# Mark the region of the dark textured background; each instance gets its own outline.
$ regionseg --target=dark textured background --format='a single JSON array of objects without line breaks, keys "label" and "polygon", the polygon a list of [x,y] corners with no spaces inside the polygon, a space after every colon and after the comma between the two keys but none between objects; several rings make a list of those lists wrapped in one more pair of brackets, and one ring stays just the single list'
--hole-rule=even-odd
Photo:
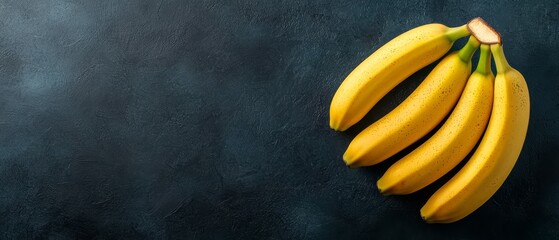
[{"label": "dark textured background", "polygon": [[[423,1],[412,3],[405,1],[219,1],[139,1],[1,0],[0,10],[0,238],[98,239],[115,238],[259,239],[432,238],[559,238],[559,135],[559,67],[558,63],[559,1],[539,2],[498,0],[486,5],[479,1]],[[502,33],[509,62],[525,75],[531,92],[532,108],[529,134],[519,161],[505,184],[490,201],[465,220],[451,225],[428,225],[422,222],[418,210],[441,182],[413,195],[398,197],[383,197],[376,191],[375,182],[390,164],[355,170],[344,167],[341,157],[350,140],[361,129],[390,110],[408,95],[433,66],[428,67],[411,77],[387,96],[364,121],[346,133],[336,133],[328,128],[328,111],[331,98],[344,77],[361,61],[380,46],[402,32],[422,24],[438,22],[457,27],[475,16],[482,16]]]}]

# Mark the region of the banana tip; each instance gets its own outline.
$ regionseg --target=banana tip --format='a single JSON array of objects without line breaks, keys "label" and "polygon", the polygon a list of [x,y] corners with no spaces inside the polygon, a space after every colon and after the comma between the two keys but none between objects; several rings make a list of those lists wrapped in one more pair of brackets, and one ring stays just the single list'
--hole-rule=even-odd
[{"label": "banana tip", "polygon": [[389,196],[394,194],[389,190],[391,189],[384,187],[380,184],[377,181],[377,188],[382,195],[385,196]]},{"label": "banana tip", "polygon": [[330,124],[330,128],[333,130],[338,132],[342,132],[346,130],[346,128],[341,128],[341,127],[336,125]]},{"label": "banana tip", "polygon": [[377,188],[378,189],[380,193],[384,195],[385,189],[382,185],[382,178],[378,180],[376,184]]},{"label": "banana tip", "polygon": [[339,131],[339,124],[335,123],[337,122],[332,119],[330,119],[329,124],[330,128],[334,130],[335,131]]},{"label": "banana tip", "polygon": [[402,194],[395,193],[388,188],[381,188],[379,187],[378,189],[380,193],[384,196],[391,196],[396,195],[400,195]]},{"label": "banana tip", "polygon": [[341,132],[342,132],[348,129],[351,126],[345,126],[347,125],[339,121],[334,119],[330,119],[329,124],[330,128],[336,131]]},{"label": "banana tip", "polygon": [[423,221],[427,223],[432,223],[432,222],[429,218],[423,211],[423,209],[420,210],[420,215]]},{"label": "banana tip", "polygon": [[336,126],[334,125],[336,124],[330,123],[329,126],[332,130],[337,131],[338,131],[338,127]]},{"label": "banana tip", "polygon": [[379,192],[384,196],[389,196],[394,195],[389,192],[385,190],[379,188]]},{"label": "banana tip", "polygon": [[352,161],[347,155],[348,154],[344,154],[343,156],[343,160],[347,167],[351,168],[355,168],[360,167],[356,165],[355,162]]},{"label": "banana tip", "polygon": [[446,221],[442,221],[435,218],[434,217],[433,213],[429,214],[425,212],[424,213],[423,207],[420,211],[420,215],[424,222],[428,223],[429,224],[445,223],[449,223]]}]

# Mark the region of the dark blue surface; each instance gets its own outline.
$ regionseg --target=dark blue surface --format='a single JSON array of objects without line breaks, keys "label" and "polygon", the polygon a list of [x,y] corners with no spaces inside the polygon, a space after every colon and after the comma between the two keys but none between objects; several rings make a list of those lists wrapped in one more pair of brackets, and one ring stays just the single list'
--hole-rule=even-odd
[{"label": "dark blue surface", "polygon": [[[559,30],[559,2],[500,1],[484,4],[480,1],[423,1],[412,3],[405,1],[177,1],[170,0],[138,1],[1,0],[0,5],[0,216],[0,239],[7,239],[177,239],[334,239],[357,238],[387,239],[402,238],[428,239],[519,238],[542,239],[559,238],[559,163],[557,159],[559,146],[559,67],[557,63]],[[426,225],[419,217],[419,208],[442,182],[413,195],[398,197],[383,197],[376,191],[375,182],[394,159],[375,167],[354,170],[344,167],[341,157],[350,140],[361,129],[390,110],[406,97],[428,72],[431,66],[414,75],[380,102],[366,119],[346,133],[336,133],[328,128],[328,109],[333,94],[345,76],[361,61],[380,46],[404,31],[426,23],[439,22],[452,26],[460,25],[480,15],[501,32],[509,62],[526,76],[532,99],[531,123],[526,143],[517,165],[504,185],[490,201],[465,220],[452,225]]]}]

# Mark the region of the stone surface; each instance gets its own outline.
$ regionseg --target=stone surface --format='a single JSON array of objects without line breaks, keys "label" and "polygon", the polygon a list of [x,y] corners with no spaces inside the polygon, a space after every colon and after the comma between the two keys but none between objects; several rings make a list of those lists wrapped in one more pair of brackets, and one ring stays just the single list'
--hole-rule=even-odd
[{"label": "stone surface", "polygon": [[[504,1],[435,1],[222,1],[134,0],[130,1],[2,0],[0,4],[0,214],[0,239],[338,239],[361,238],[387,239],[408,238],[420,239],[559,238],[559,163],[557,156],[559,145],[559,67],[556,60],[559,32],[558,2]],[[532,98],[531,122],[526,144],[517,165],[504,185],[490,201],[465,220],[452,225],[426,225],[419,216],[419,208],[444,180],[414,195],[387,198],[378,193],[374,184],[394,158],[378,166],[355,170],[344,167],[341,157],[350,140],[363,128],[389,111],[407,96],[433,66],[418,72],[384,98],[363,121],[345,133],[332,132],[328,126],[328,109],[331,98],[344,77],[363,59],[398,34],[422,24],[440,22],[452,26],[460,25],[479,15],[501,32],[509,62],[526,76]],[[458,41],[454,49],[466,42]]]}]

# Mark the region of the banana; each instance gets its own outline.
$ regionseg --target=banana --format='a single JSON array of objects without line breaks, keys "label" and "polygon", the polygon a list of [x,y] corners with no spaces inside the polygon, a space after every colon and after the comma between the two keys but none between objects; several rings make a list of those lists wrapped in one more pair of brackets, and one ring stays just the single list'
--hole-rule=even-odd
[{"label": "banana", "polygon": [[457,39],[470,35],[466,25],[453,28],[449,28],[444,25],[435,23],[421,26],[408,31],[390,41],[376,51],[355,68],[342,83],[334,95],[330,108],[330,127],[335,130],[344,131],[362,119],[376,103],[392,89],[412,74],[442,57],[452,46]]},{"label": "banana", "polygon": [[493,92],[494,76],[491,70],[491,57],[490,46],[483,44],[480,48],[480,58],[476,70],[472,73],[456,106],[447,120],[439,130],[430,138],[420,146],[400,160],[393,164],[377,182],[377,186],[382,193],[387,195],[396,194],[407,194],[415,192],[434,182],[455,167],[471,151],[482,136],[490,117],[493,99]]},{"label": "banana", "polygon": [[374,165],[386,159],[410,145],[421,138],[438,125],[452,109],[460,97],[471,71],[471,57],[480,44],[474,37],[470,37],[469,41],[460,51],[454,52],[443,58],[420,85],[402,103],[389,113],[357,135],[351,143],[343,156],[346,165],[354,167]]},{"label": "banana", "polygon": [[494,96],[492,111],[488,126],[479,146],[464,167],[434,194],[421,209],[420,213],[424,220],[430,223],[448,223],[457,221],[467,216],[485,203],[502,185],[514,166],[519,156],[527,133],[530,111],[530,102],[527,84],[522,74],[508,64],[501,44],[495,44],[490,46],[494,56],[497,69],[497,74],[495,79]]}]

